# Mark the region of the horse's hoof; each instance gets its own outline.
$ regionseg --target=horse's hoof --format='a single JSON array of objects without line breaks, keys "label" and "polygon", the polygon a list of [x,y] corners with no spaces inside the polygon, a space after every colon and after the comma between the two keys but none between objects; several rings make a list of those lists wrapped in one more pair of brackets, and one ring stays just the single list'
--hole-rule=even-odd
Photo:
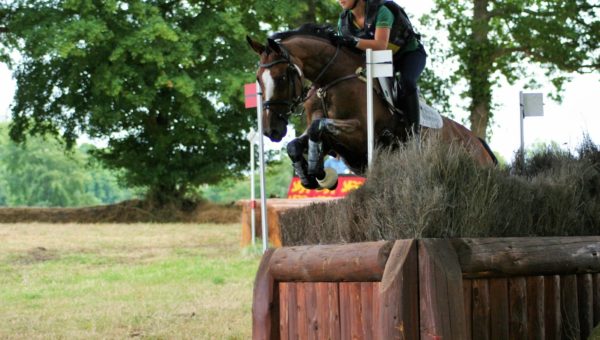
[{"label": "horse's hoof", "polygon": [[306,189],[312,190],[313,189],[318,189],[320,188],[319,184],[315,178],[311,176],[310,178],[306,178],[305,180],[301,180],[301,182],[302,186]]},{"label": "horse's hoof", "polygon": [[329,167],[324,169],[325,175],[323,179],[320,179],[316,178],[318,183],[321,188],[333,190],[337,187],[338,178],[338,174],[333,168],[329,168]]}]

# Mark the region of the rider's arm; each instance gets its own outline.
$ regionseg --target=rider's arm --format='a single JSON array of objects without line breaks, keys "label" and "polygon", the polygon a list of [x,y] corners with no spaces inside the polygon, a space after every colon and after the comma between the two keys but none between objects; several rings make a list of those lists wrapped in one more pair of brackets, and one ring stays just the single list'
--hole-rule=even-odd
[{"label": "rider's arm", "polygon": [[381,50],[388,49],[388,44],[390,36],[391,29],[394,21],[394,17],[392,13],[389,9],[384,6],[381,6],[377,14],[375,35],[373,40],[360,39],[356,47],[363,50],[370,48],[374,50]]},{"label": "rider's arm", "polygon": [[357,43],[356,47],[362,50],[365,50],[370,48],[374,50],[382,50],[387,49],[390,35],[390,28],[376,28],[375,33],[375,40],[363,39],[359,39],[358,43]]}]

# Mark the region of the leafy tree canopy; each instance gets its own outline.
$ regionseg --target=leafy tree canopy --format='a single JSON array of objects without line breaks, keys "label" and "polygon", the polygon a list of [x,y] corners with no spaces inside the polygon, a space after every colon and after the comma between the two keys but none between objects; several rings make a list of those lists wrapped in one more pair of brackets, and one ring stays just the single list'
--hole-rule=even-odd
[{"label": "leafy tree canopy", "polygon": [[567,72],[597,72],[600,68],[600,4],[594,0],[441,0],[435,0],[436,8],[431,16],[426,17],[425,24],[434,24],[438,30],[446,31],[451,48],[443,58],[455,58],[458,62],[458,72],[450,79],[454,85],[464,80],[468,83],[468,89],[463,95],[471,100],[470,109],[471,130],[483,138],[486,134],[488,125],[493,114],[492,90],[498,83],[502,76],[511,84],[518,80],[529,76],[528,68],[531,63],[536,63],[546,70],[546,74],[560,93],[562,86],[568,79]]},{"label": "leafy tree canopy", "polygon": [[249,159],[243,131],[248,129],[255,116],[242,108],[242,84],[252,81],[255,70],[255,56],[245,44],[246,33],[263,39],[269,29],[276,30],[307,17],[322,20],[333,15],[337,9],[333,0],[323,2],[309,1],[299,6],[290,6],[288,1],[208,0],[204,1],[140,0],[127,1],[59,0],[17,0],[0,4],[0,14],[3,24],[0,55],[5,62],[11,49],[18,51],[21,59],[13,63],[18,88],[12,113],[11,138],[21,142],[29,135],[58,135],[65,141],[67,147],[73,147],[77,137],[84,133],[92,137],[108,139],[108,147],[93,153],[110,168],[126,170],[125,178],[131,186],[149,186],[151,196],[160,202],[183,198],[190,186],[215,182],[245,167]]}]

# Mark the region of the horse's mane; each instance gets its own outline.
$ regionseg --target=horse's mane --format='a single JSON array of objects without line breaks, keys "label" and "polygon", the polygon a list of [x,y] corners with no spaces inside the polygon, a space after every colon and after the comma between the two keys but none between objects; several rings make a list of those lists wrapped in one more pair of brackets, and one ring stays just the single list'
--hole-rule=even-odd
[{"label": "horse's mane", "polygon": [[268,38],[275,40],[282,40],[298,35],[303,35],[315,37],[327,40],[331,43],[333,43],[336,35],[337,35],[335,29],[330,25],[326,24],[320,25],[313,23],[306,23],[297,28],[292,30],[275,33]]}]

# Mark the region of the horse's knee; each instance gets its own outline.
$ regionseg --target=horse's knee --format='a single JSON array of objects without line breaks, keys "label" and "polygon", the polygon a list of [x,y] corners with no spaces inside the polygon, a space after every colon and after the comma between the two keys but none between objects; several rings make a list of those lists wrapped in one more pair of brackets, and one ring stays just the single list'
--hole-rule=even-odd
[{"label": "horse's knee", "polygon": [[298,139],[294,139],[288,143],[286,148],[287,150],[288,155],[292,161],[293,162],[297,162],[303,160],[303,153],[305,148],[304,147],[302,142]]}]

